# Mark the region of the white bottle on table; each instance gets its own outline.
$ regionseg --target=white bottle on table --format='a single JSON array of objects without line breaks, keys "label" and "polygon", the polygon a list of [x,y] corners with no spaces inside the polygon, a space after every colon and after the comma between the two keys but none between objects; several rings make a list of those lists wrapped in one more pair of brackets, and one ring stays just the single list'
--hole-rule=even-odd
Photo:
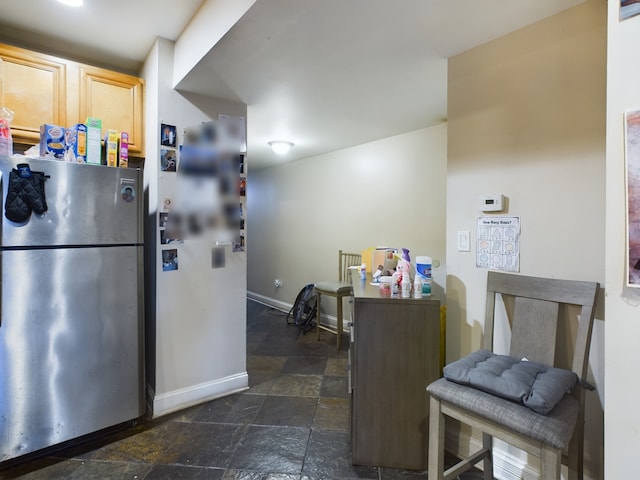
[{"label": "white bottle on table", "polygon": [[411,294],[411,286],[412,286],[410,277],[409,273],[405,271],[406,272],[402,272],[401,289],[401,297],[404,298],[410,298]]}]

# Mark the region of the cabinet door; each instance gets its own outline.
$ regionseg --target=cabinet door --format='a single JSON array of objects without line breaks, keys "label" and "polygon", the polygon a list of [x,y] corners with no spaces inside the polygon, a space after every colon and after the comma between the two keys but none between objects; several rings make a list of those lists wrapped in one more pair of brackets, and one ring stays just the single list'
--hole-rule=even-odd
[{"label": "cabinet door", "polygon": [[115,129],[129,133],[129,151],[135,155],[140,155],[144,153],[143,136],[143,80],[136,77],[89,66],[81,65],[80,70],[80,121],[84,122],[89,117],[102,119],[103,135],[107,129]]},{"label": "cabinet door", "polygon": [[15,114],[11,127],[14,142],[27,143],[39,143],[39,125],[47,123],[65,127],[67,123],[66,110],[66,88],[67,64],[64,60],[49,56],[6,45],[0,45],[0,105],[10,108]]},{"label": "cabinet door", "polygon": [[352,401],[352,451],[354,464],[418,470],[427,469],[429,399],[426,390],[427,385],[439,377],[439,346],[440,334],[439,305],[435,302],[419,300],[381,299],[355,299],[355,339],[352,360],[354,371]]}]

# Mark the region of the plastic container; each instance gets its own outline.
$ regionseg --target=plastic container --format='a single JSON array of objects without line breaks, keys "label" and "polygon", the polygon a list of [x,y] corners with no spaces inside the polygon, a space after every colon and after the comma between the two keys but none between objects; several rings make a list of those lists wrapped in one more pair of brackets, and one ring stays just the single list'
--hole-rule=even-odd
[{"label": "plastic container", "polygon": [[6,107],[0,107],[0,156],[11,156],[13,153],[13,142],[10,128],[10,124],[14,116],[14,112]]},{"label": "plastic container", "polygon": [[391,296],[392,288],[392,277],[390,276],[382,276],[380,277],[379,278],[379,291],[380,295],[385,296]]},{"label": "plastic container", "polygon": [[432,274],[432,261],[431,257],[427,256],[416,256],[416,274],[417,274],[424,278],[431,278]]},{"label": "plastic container", "polygon": [[429,277],[430,278],[422,279],[422,297],[427,297],[431,296],[432,290],[432,279]]},{"label": "plastic container", "polygon": [[422,281],[420,275],[415,274],[414,283],[413,294],[414,298],[422,298]]}]

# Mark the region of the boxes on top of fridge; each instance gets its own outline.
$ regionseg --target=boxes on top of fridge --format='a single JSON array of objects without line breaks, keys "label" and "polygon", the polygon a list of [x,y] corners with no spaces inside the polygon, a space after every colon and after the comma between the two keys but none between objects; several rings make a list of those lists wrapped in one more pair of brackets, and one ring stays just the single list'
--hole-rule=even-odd
[{"label": "boxes on top of fridge", "polygon": [[124,168],[128,168],[128,142],[129,136],[127,132],[120,132],[120,142],[119,157],[118,166]]},{"label": "boxes on top of fridge", "polygon": [[119,138],[118,131],[113,129],[108,129],[105,135],[106,164],[110,167],[117,167],[118,163],[118,144]]},{"label": "boxes on top of fridge", "polygon": [[86,162],[87,164],[101,165],[101,140],[102,120],[89,117],[86,122],[87,132],[87,139]]},{"label": "boxes on top of fridge", "polygon": [[65,128],[56,125],[44,124],[40,128],[40,156],[45,157],[52,157],[58,159],[63,158],[65,150]]},{"label": "boxes on top of fridge", "polygon": [[72,163],[86,163],[87,131],[86,125],[82,124],[77,124],[66,129],[66,137],[65,160]]}]

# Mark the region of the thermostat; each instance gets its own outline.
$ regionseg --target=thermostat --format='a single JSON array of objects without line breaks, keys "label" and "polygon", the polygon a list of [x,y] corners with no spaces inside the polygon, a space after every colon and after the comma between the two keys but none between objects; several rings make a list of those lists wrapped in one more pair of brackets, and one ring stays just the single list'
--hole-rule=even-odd
[{"label": "thermostat", "polygon": [[504,203],[504,196],[501,194],[492,194],[490,195],[485,195],[481,196],[481,210],[485,212],[502,211]]}]

